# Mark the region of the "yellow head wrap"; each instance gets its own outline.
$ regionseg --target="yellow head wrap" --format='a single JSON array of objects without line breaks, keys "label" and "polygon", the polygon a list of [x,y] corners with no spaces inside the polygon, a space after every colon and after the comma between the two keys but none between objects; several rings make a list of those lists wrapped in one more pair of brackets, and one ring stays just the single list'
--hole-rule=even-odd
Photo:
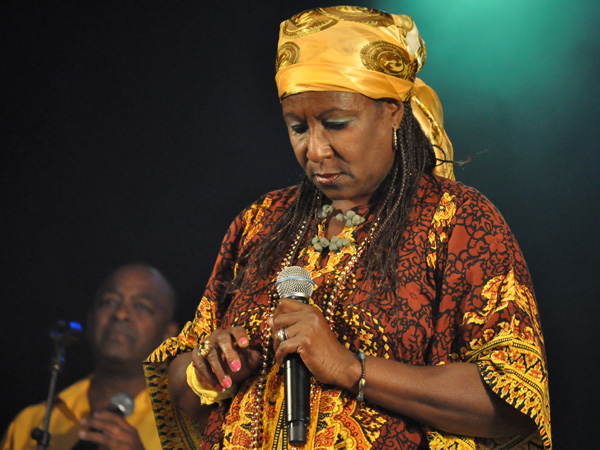
[{"label": "yellow head wrap", "polygon": [[[426,48],[412,19],[405,15],[394,15],[373,9],[348,6],[337,6],[304,11],[281,23],[276,66],[276,80],[280,98],[307,91],[343,91],[360,93],[373,99],[391,98],[404,102],[410,100],[414,116],[433,145],[437,159],[444,161],[451,161],[453,156],[452,145],[444,131],[442,108],[436,93],[416,76],[426,59]],[[434,174],[454,179],[452,163],[444,162],[435,168]]]}]

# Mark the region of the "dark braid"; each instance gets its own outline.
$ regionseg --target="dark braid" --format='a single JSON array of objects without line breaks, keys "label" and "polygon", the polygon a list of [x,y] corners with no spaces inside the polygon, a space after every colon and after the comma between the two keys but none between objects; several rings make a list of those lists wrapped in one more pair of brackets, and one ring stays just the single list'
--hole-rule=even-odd
[{"label": "dark braid", "polygon": [[[395,283],[397,277],[398,251],[387,252],[389,248],[398,250],[421,176],[426,173],[430,174],[435,166],[436,160],[432,145],[422,131],[412,112],[410,102],[405,102],[402,123],[397,131],[399,144],[392,169],[374,196],[382,201],[379,212],[382,221],[371,241],[364,259],[367,263],[366,279],[380,275],[377,285],[386,278]],[[305,231],[316,227],[321,195],[317,188],[305,176],[299,186],[299,193],[291,205],[286,209],[275,223],[271,232],[258,246],[246,263],[246,267],[240,270],[229,291],[240,289],[250,289],[250,287],[241,285],[245,271],[255,271],[255,279],[261,280],[275,275],[305,220],[307,221]],[[263,264],[269,260],[272,264]],[[387,195],[392,190],[391,195]]]},{"label": "dark braid", "polygon": [[[397,131],[399,148],[396,153],[394,165],[387,178],[380,187],[381,195],[384,199],[379,212],[382,221],[370,244],[365,257],[366,265],[366,272],[365,279],[373,278],[378,274],[381,278],[377,281],[381,283],[386,278],[392,283],[397,282],[398,251],[412,207],[413,200],[416,194],[420,180],[423,174],[431,174],[436,164],[435,154],[431,143],[422,130],[412,112],[410,102],[404,102],[405,109],[402,123]],[[393,195],[386,196],[388,190],[394,190]]]}]

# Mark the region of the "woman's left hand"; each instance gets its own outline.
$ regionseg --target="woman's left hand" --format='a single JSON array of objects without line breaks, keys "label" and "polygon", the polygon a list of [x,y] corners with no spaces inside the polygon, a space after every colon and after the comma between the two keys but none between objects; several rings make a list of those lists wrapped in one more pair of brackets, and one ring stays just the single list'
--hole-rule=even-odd
[{"label": "woman's left hand", "polygon": [[[286,355],[298,352],[311,374],[322,383],[336,385],[343,388],[350,389],[354,386],[360,377],[360,363],[354,354],[340,343],[321,312],[317,307],[284,297],[279,303],[269,323],[273,332],[275,356],[278,364],[282,364]],[[285,340],[278,340],[278,334],[281,330],[285,330]]]}]

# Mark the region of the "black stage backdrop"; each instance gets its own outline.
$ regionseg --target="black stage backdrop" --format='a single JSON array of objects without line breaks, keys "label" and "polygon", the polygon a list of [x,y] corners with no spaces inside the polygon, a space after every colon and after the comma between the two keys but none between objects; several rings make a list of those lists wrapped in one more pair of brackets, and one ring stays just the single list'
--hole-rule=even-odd
[{"label": "black stage backdrop", "polygon": [[[2,348],[3,383],[0,427],[4,428],[19,409],[46,398],[52,345],[47,332],[57,319],[83,321],[95,288],[104,276],[121,264],[140,260],[155,265],[173,282],[180,297],[179,322],[191,319],[227,226],[240,209],[266,191],[297,183],[300,176],[281,117],[274,80],[274,60],[279,22],[306,8],[334,4],[330,2],[206,2],[5,2],[0,6],[1,84],[1,148]],[[446,12],[437,2],[366,2],[362,5],[412,14],[430,50],[422,77],[435,87],[444,105],[447,128],[458,160],[477,155],[472,163],[456,169],[457,179],[482,191],[500,208],[519,241],[532,272],[544,328],[549,361],[555,449],[589,448],[597,417],[598,391],[591,372],[597,373],[598,338],[595,324],[599,300],[595,284],[598,268],[597,208],[599,155],[598,56],[597,3],[549,2],[543,6],[533,1],[527,13],[517,38],[484,8],[509,8],[528,3],[453,1]],[[60,389],[90,371],[89,358],[81,345],[68,349],[66,369],[59,381]],[[460,36],[462,27],[448,27],[445,17],[459,18],[470,11],[470,22],[479,24],[478,35]],[[525,62],[500,82],[492,76],[518,55]],[[493,63],[479,64],[471,51],[475,47]],[[528,49],[528,42],[546,32],[538,47]],[[491,46],[502,49],[495,56]]]}]

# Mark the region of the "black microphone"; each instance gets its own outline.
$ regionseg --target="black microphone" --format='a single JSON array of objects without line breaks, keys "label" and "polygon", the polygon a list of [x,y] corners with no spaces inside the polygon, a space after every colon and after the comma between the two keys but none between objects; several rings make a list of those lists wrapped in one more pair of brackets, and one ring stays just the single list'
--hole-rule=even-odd
[{"label": "black microphone", "polygon": [[[288,430],[288,441],[293,446],[305,444],[307,439],[307,427],[310,421],[310,373],[303,362],[299,354],[295,353],[287,356],[284,360],[285,411]],[[307,303],[313,291],[314,283],[309,272],[300,266],[291,266],[283,269],[278,276],[276,283],[276,288],[280,298],[289,298]]]},{"label": "black microphone", "polygon": [[[112,396],[108,405],[107,410],[122,417],[127,417],[132,414],[134,407],[134,400],[128,393],[121,392]],[[96,443],[89,441],[79,440],[71,450],[96,450],[100,447]]]}]

